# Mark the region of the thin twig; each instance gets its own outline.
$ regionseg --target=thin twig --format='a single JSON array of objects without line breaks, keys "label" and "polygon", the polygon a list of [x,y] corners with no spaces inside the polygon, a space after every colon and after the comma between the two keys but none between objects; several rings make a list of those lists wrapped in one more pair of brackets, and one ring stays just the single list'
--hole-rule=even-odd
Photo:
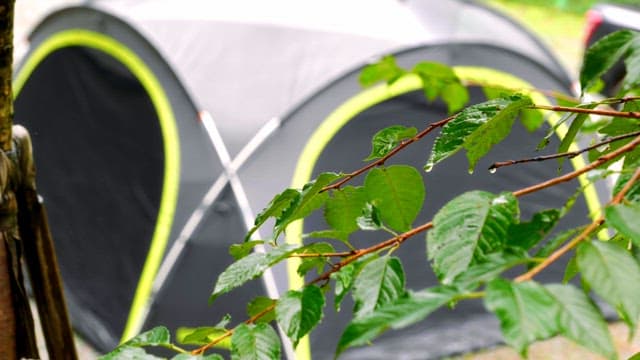
[{"label": "thin twig", "polygon": [[579,113],[600,115],[617,117],[628,118],[640,119],[640,112],[629,112],[610,110],[594,109],[590,109],[575,107],[554,106],[538,105],[533,105],[528,107],[531,109],[547,110],[557,112],[564,112]]},{"label": "thin twig", "polygon": [[412,138],[405,140],[384,156],[355,171],[348,174],[338,181],[323,188],[320,192],[324,192],[333,189],[338,189],[343,185],[354,178],[367,171],[375,167],[382,165],[391,157],[409,145],[421,139],[435,129],[444,125],[455,118],[455,114],[439,121],[430,124],[423,130]]},{"label": "thin twig", "polygon": [[597,148],[604,145],[620,140],[640,135],[640,131],[630,133],[621,135],[609,138],[609,139],[579,150],[554,154],[524,159],[503,161],[492,164],[489,168],[489,170],[492,170],[507,166],[524,163],[531,162],[536,162],[549,160],[563,157],[572,158],[578,155],[583,153]]},{"label": "thin twig", "polygon": [[640,144],[640,135],[634,139],[634,140],[614,151],[600,157],[595,161],[580,169],[535,185],[513,192],[514,196],[521,196],[530,193],[571,180],[582,174],[594,169],[605,163],[610,161],[618,157],[627,152],[631,151]]},{"label": "thin twig", "polygon": [[[553,253],[542,262],[527,272],[515,278],[514,281],[521,282],[531,280],[532,278],[575,247],[581,242],[589,238],[591,234],[597,230],[605,221],[604,217],[602,215],[596,219],[580,233],[580,234]],[[640,169],[637,169],[632,177],[625,185],[621,191],[610,201],[608,205],[612,205],[619,204],[623,199],[626,194],[640,177]]]},{"label": "thin twig", "polygon": [[304,253],[292,254],[288,256],[291,258],[309,258],[330,257],[345,257],[353,255],[357,252],[355,251],[349,251],[345,252],[323,253]]}]

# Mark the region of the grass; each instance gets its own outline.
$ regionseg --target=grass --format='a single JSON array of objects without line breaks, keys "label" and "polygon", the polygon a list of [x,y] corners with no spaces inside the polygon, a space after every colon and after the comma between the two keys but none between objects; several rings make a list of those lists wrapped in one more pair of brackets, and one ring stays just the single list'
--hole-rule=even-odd
[{"label": "grass", "polygon": [[548,5],[559,2],[555,0],[544,1],[540,0],[485,0],[486,4],[514,18],[539,37],[554,53],[572,76],[577,77],[580,66],[583,49],[583,31],[585,24],[585,18],[583,13],[572,11],[567,11],[557,7]]}]

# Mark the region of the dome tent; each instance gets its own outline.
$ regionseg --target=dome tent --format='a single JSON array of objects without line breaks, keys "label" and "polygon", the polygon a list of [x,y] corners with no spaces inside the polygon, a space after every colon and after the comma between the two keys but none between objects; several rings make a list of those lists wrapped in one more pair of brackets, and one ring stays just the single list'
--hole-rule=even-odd
[{"label": "dome tent", "polygon": [[[353,71],[324,88],[320,87],[351,68],[360,68],[369,57],[433,41],[434,33],[416,13],[414,2],[380,2],[371,13],[384,13],[384,23],[398,32],[381,34],[375,23],[362,30],[319,31],[336,23],[315,24],[300,20],[257,17],[261,11],[277,16],[257,5],[242,23],[233,7],[220,7],[216,17],[187,4],[177,9],[150,2],[96,2],[109,12],[86,7],[70,8],[51,15],[33,32],[31,49],[17,74],[16,120],[31,129],[38,164],[40,189],[47,202],[74,327],[102,352],[114,348],[121,338],[158,324],[174,327],[212,325],[228,312],[235,320],[244,319],[244,304],[257,294],[276,295],[289,287],[286,270],[279,269],[262,285],[246,286],[208,308],[206,301],[215,277],[231,262],[227,246],[239,241],[269,197],[303,177],[295,164],[311,162],[298,157],[323,119],[360,92]],[[498,46],[483,45],[477,38],[475,43],[428,45],[405,53],[457,65],[470,65],[496,68],[522,77],[539,87],[569,90],[569,80],[558,65],[534,40],[529,40],[526,57]],[[321,358],[333,350],[311,339],[311,350]],[[361,158],[346,160],[329,168],[353,168]],[[474,39],[469,33],[450,29],[452,38]],[[491,13],[470,3],[455,2],[457,7]],[[375,109],[372,104],[352,114],[354,119]],[[436,117],[443,109],[434,103],[428,106]],[[354,17],[352,8],[344,7],[345,18]],[[154,43],[149,42],[128,24],[133,25]],[[309,10],[291,5],[293,9],[306,14]],[[342,124],[332,126],[339,136]],[[416,104],[401,97],[400,103]],[[239,10],[248,2],[237,2]],[[369,142],[368,135],[357,141]]]}]

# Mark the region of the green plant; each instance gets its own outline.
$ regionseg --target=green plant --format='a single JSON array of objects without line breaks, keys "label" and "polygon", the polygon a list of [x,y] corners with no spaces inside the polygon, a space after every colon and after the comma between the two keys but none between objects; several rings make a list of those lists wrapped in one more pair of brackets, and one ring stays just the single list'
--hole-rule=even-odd
[{"label": "green plant", "polygon": [[[281,357],[280,341],[271,323],[276,321],[295,345],[321,321],[327,292],[333,287],[336,309],[350,292],[355,304],[353,312],[342,311],[352,318],[340,338],[336,355],[351,347],[367,344],[387,329],[402,328],[423,320],[434,310],[457,302],[483,299],[486,308],[498,316],[505,341],[525,356],[530,343],[560,334],[609,359],[618,357],[603,316],[590,297],[589,288],[615,309],[633,332],[640,318],[640,265],[634,251],[640,246],[640,168],[640,97],[634,95],[640,84],[640,32],[621,31],[603,38],[585,54],[580,80],[583,90],[597,85],[599,77],[618,60],[624,57],[628,72],[619,97],[584,103],[565,95],[550,93],[561,104],[557,106],[537,105],[523,88],[516,90],[470,82],[463,83],[449,66],[424,61],[410,70],[399,68],[390,56],[366,68],[361,75],[362,85],[369,86],[382,82],[393,83],[406,76],[419,76],[427,99],[443,98],[453,115],[418,130],[398,125],[383,129],[374,136],[367,166],[350,173],[324,173],[300,189],[285,189],[259,215],[244,242],[231,247],[230,252],[237,260],[218,277],[210,301],[262,275],[266,269],[289,258],[299,258],[298,272],[303,276],[316,269],[319,274],[299,289],[287,292],[279,299],[257,298],[249,305],[248,320],[231,328],[227,317],[215,326],[181,330],[180,342],[198,346],[190,351],[172,344],[167,329],[159,326],[119,346],[102,359],[130,358],[153,359],[142,347],[163,346],[179,352],[173,359],[221,359],[221,354],[204,354],[220,346],[231,350],[231,359],[277,359]],[[556,154],[494,163],[490,170],[532,161],[562,160],[587,153],[590,162],[582,168],[516,191],[497,194],[473,190],[456,196],[438,211],[432,221],[412,226],[426,198],[421,172],[409,165],[385,165],[387,160],[436,129],[441,129],[425,165],[426,172],[438,166],[454,153],[465,150],[471,172],[480,158],[507,136],[518,117],[529,131],[540,128],[548,111],[566,114],[559,121],[569,127]],[[571,209],[571,197],[563,209],[548,209],[535,214],[529,222],[520,221],[519,198],[577,178],[591,172],[591,181],[599,181],[615,175],[617,179],[609,203],[586,225],[551,236],[552,227]],[[415,290],[406,289],[401,258],[393,256],[393,251],[424,232],[428,251],[426,259],[441,283],[437,287]],[[307,244],[296,245],[278,241],[289,225],[323,208],[328,230],[307,235]],[[553,284],[537,283],[533,278],[562,256],[571,256],[564,281]],[[348,241],[355,231],[382,231],[390,234],[387,240],[359,249]],[[481,86],[490,100],[463,108],[469,99],[466,86]],[[594,145],[569,152],[569,146],[579,134],[593,134]],[[272,220],[272,237],[264,240],[251,240],[252,233]],[[527,270],[511,280],[501,276],[507,270],[525,263]],[[570,285],[566,280],[579,274],[585,287]],[[355,177],[365,177],[361,186],[348,185]],[[335,239],[331,242],[311,242],[313,237]],[[258,245],[266,247],[266,252],[251,252]],[[605,116],[597,121],[589,118],[593,115]],[[540,148],[546,147],[548,138],[542,140]],[[616,234],[609,238],[605,228]],[[611,165],[622,162],[618,170]]]}]

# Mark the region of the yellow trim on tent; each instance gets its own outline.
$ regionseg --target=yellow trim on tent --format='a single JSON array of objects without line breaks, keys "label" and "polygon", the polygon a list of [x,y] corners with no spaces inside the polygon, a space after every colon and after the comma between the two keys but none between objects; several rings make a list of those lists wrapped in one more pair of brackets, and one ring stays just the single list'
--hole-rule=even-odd
[{"label": "yellow trim on tent", "polygon": [[[328,116],[312,134],[298,159],[291,185],[294,188],[300,188],[311,180],[312,173],[316,163],[323,150],[338,131],[352,119],[365,110],[377,104],[399,95],[412,91],[418,90],[423,86],[421,81],[416,75],[407,75],[390,86],[380,85],[363,91],[346,101]],[[472,80],[486,84],[498,84],[505,87],[517,89],[532,89],[533,85],[513,75],[489,68],[461,66],[453,68],[455,72],[462,80]],[[584,175],[578,178],[581,185],[585,188],[584,195],[591,216],[596,216],[600,209],[600,202],[594,187]],[[300,259],[288,259],[287,270],[290,289],[300,289],[305,281],[296,273]],[[295,244],[302,244],[303,221],[299,220],[291,224],[287,230],[287,242]],[[296,350],[297,359],[311,359],[310,340],[306,337],[301,339]],[[530,91],[529,95],[536,104],[549,104],[547,98],[538,92]],[[574,168],[582,168],[585,164],[583,158],[578,156],[570,159]],[[557,127],[556,133],[561,137],[569,130],[564,123]],[[548,117],[548,121],[551,126],[556,125],[560,117],[554,113]],[[577,150],[577,145],[571,144],[570,151]]]},{"label": "yellow trim on tent", "polygon": [[57,33],[46,40],[33,52],[24,65],[14,81],[14,95],[17,96],[28,78],[39,64],[49,55],[55,51],[66,47],[81,46],[92,48],[106,53],[125,65],[140,82],[148,94],[158,115],[162,131],[165,157],[162,194],[156,225],[148,254],[138,284],[125,328],[121,340],[124,341],[136,335],[141,329],[145,308],[149,299],[153,282],[159,267],[169,238],[177,202],[180,174],[180,147],[175,117],[168,98],[158,79],[148,66],[130,49],[123,44],[108,36],[95,32],[79,29],[71,29]]}]

